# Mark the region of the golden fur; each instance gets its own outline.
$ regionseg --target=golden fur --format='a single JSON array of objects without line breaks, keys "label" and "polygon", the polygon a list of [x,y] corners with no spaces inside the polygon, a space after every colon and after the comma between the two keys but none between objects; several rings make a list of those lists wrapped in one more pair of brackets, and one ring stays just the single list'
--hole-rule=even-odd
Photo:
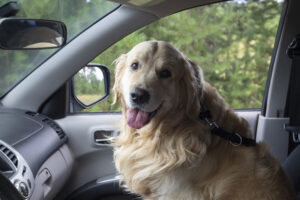
[{"label": "golden fur", "polygon": [[[114,154],[115,164],[123,179],[127,188],[132,192],[142,195],[144,199],[175,200],[286,200],[295,199],[292,189],[278,161],[271,156],[265,144],[259,143],[256,147],[234,146],[227,141],[211,134],[210,129],[206,123],[197,118],[200,111],[200,102],[206,106],[211,113],[213,118],[221,127],[230,132],[235,132],[247,137],[251,137],[251,132],[248,123],[242,118],[238,117],[214,88],[204,80],[201,68],[168,43],[160,41],[149,41],[138,44],[129,53],[121,55],[116,62],[115,85],[114,84],[115,102],[121,100],[123,116],[120,135],[114,141]],[[161,107],[153,118],[141,129],[130,128],[126,123],[126,113],[129,107],[126,94],[131,87],[140,87],[146,89],[156,98],[155,102],[161,103]],[[165,68],[171,72],[171,78],[160,78],[157,73]],[[131,70],[130,65],[134,62],[139,62],[139,69],[135,71]]]}]

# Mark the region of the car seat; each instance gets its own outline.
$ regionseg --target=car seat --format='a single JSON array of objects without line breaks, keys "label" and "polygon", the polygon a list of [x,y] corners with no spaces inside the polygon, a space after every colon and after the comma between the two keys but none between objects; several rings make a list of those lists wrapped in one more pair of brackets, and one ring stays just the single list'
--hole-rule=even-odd
[{"label": "car seat", "polygon": [[300,145],[298,145],[292,152],[285,161],[282,166],[284,170],[289,178],[296,192],[297,198],[297,200],[300,200]]}]

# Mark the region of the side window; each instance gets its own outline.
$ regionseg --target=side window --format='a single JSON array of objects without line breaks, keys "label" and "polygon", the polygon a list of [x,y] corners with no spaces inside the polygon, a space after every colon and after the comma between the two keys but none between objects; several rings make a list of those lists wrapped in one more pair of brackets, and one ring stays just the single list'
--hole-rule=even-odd
[{"label": "side window", "polygon": [[[93,60],[94,63],[100,63],[109,67],[111,72],[111,80],[113,85],[114,79],[114,68],[113,61],[120,55],[127,52],[135,45],[142,41],[149,40],[163,40],[168,42],[175,46],[192,60],[198,63],[203,69],[206,81],[210,82],[218,90],[228,103],[232,107],[236,109],[245,108],[260,108],[264,93],[267,73],[271,58],[282,7],[282,0],[253,1],[235,0],[191,9],[166,17],[143,28],[131,34],[115,44]],[[99,112],[115,112],[120,111],[120,105],[112,105],[113,94],[108,99],[84,111]]]}]

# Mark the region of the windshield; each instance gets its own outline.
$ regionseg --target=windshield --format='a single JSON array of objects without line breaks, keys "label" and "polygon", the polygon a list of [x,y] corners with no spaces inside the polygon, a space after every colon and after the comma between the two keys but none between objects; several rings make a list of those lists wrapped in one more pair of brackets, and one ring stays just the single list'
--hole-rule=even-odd
[{"label": "windshield", "polygon": [[[18,0],[18,4],[20,9],[16,17],[28,18],[45,19],[63,21],[67,27],[67,41],[72,40],[77,35],[103,16],[118,6],[118,4],[104,0]],[[0,50],[0,66],[1,70],[0,77],[0,97],[1,97],[20,81],[59,49],[31,50]],[[10,1],[6,0],[0,0],[0,7]]]}]

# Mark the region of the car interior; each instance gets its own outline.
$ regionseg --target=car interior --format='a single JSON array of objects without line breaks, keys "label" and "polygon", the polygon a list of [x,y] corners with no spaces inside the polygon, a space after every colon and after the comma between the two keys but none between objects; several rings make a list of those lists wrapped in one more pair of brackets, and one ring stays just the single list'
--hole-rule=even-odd
[{"label": "car interior", "polygon": [[[111,95],[110,89],[113,85],[112,78],[113,74],[104,65],[90,63],[99,55],[126,36],[153,22],[176,13],[193,8],[222,2],[224,0],[182,0],[178,1],[166,0],[143,1],[139,0],[111,0],[115,7],[69,41],[61,41],[55,46],[47,46],[44,48],[57,48],[47,58],[2,94],[0,101],[0,199],[61,200],[59,199],[74,200],[84,199],[86,200],[139,199],[138,195],[133,194],[121,188],[119,176],[114,166],[113,157],[113,149],[110,145],[110,140],[119,133],[118,124],[121,118],[121,112],[81,112],[79,111],[100,103]],[[299,129],[284,128],[290,125],[294,127],[300,126],[300,122],[295,115],[299,115],[297,96],[300,96],[297,92],[291,95],[291,88],[297,83],[290,80],[296,72],[291,70],[295,62],[287,54],[287,49],[293,40],[300,32],[300,0],[286,0],[281,2],[282,8],[271,56],[269,62],[264,93],[260,108],[250,109],[235,109],[236,113],[246,119],[250,125],[256,142],[263,142],[267,143],[273,156],[279,160],[291,180],[300,200],[300,149],[297,145],[300,141]],[[83,103],[76,96],[74,81],[77,72],[87,66],[99,68],[105,81],[103,82],[104,94],[94,101]],[[1,53],[27,47],[19,46],[9,49],[0,45]],[[3,14],[0,8],[1,20],[13,18]],[[10,8],[10,16],[14,16],[14,9]],[[43,48],[30,45],[26,48]],[[0,40],[8,40],[4,38],[0,34]],[[297,49],[293,55],[298,56]],[[35,29],[29,35],[35,34]],[[61,31],[65,29],[62,24]]]}]

